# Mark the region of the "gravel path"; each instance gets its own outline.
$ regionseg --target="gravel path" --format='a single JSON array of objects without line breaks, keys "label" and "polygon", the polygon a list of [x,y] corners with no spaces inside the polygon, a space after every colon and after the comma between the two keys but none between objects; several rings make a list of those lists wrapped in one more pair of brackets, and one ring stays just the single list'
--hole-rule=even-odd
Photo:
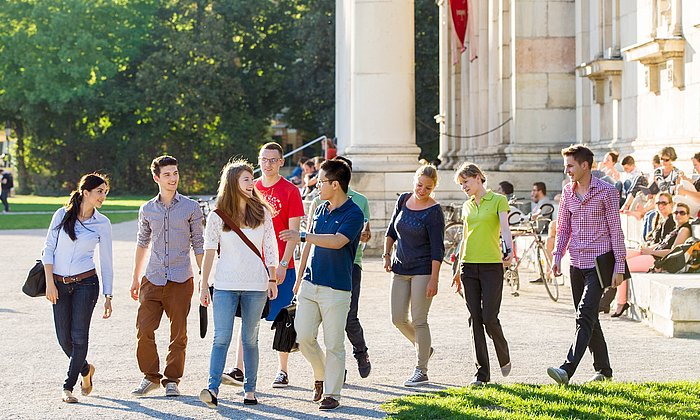
[{"label": "gravel path", "polygon": [[[255,407],[243,406],[241,388],[222,386],[219,410],[210,410],[198,401],[197,394],[206,384],[212,333],[202,340],[198,335],[198,319],[194,309],[189,319],[190,336],[185,374],[180,386],[183,396],[175,399],[164,397],[164,391],[142,399],[132,398],[129,392],[142,379],[135,358],[135,317],[137,304],[127,296],[135,242],[136,222],[114,225],[115,284],[114,313],[110,320],[101,320],[102,299],[98,303],[93,319],[88,360],[96,366],[95,389],[90,397],[80,397],[80,404],[68,405],[59,400],[67,362],[55,338],[50,304],[43,298],[28,298],[20,291],[26,272],[40,253],[45,232],[41,230],[4,231],[0,237],[0,328],[3,336],[0,346],[0,390],[0,408],[3,418],[41,419],[100,418],[138,419],[149,418],[184,419],[233,418],[282,419],[310,418],[380,418],[386,416],[379,406],[389,399],[421,391],[431,391],[467,384],[473,372],[466,308],[458,296],[449,290],[449,273],[446,267],[442,273],[440,294],[434,300],[430,316],[435,355],[431,361],[429,374],[432,384],[419,390],[404,388],[401,384],[413,373],[414,355],[410,345],[390,323],[388,305],[389,275],[383,272],[379,259],[366,260],[360,313],[373,365],[372,375],[366,379],[359,378],[348,341],[348,376],[340,408],[332,412],[320,412],[310,400],[312,379],[310,366],[298,352],[290,358],[290,388],[274,391],[270,385],[276,371],[276,357],[271,348],[272,333],[267,322],[260,326],[261,359],[258,378],[258,397],[261,404]],[[513,370],[509,378],[501,378],[495,370],[491,379],[497,382],[551,383],[545,371],[548,366],[561,364],[574,331],[573,308],[569,291],[565,289],[558,303],[550,302],[542,285],[524,284],[517,299],[504,293],[501,321],[511,349]],[[665,338],[642,324],[625,319],[613,319],[601,314],[604,332],[607,338],[616,381],[637,381],[697,380],[700,372],[696,357],[700,352],[700,340]],[[581,382],[593,374],[592,359],[587,354],[572,382]],[[167,345],[167,324],[164,320],[157,336],[163,361]],[[496,367],[495,355],[491,347],[492,363]],[[525,284],[531,276],[523,275]]]}]

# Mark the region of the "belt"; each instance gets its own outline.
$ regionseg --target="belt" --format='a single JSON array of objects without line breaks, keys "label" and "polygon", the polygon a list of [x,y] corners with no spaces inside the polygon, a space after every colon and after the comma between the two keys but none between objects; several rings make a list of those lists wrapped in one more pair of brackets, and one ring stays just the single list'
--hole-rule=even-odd
[{"label": "belt", "polygon": [[62,283],[67,284],[78,282],[90,277],[96,275],[96,269],[91,269],[91,270],[72,276],[62,276],[57,274],[53,274],[54,280]]}]

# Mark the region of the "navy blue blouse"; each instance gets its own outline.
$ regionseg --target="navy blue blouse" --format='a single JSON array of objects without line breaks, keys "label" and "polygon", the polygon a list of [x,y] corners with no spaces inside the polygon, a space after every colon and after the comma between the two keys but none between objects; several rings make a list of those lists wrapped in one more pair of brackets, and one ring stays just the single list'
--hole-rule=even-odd
[{"label": "navy blue blouse", "polygon": [[385,235],[395,240],[397,244],[397,250],[392,261],[392,271],[397,274],[404,275],[430,275],[432,270],[432,261],[442,261],[444,254],[444,233],[445,221],[440,205],[435,205],[422,210],[411,210],[404,205],[412,193],[405,193],[397,200],[393,214]]}]

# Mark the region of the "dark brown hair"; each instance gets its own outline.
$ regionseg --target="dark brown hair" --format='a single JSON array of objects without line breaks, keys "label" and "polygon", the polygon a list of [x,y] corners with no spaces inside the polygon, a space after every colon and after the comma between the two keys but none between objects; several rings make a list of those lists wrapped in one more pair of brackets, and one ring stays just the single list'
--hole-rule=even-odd
[{"label": "dark brown hair", "polygon": [[160,176],[161,168],[167,166],[178,166],[178,162],[176,158],[168,155],[163,155],[152,160],[151,166],[151,171],[154,176]]},{"label": "dark brown hair", "polygon": [[57,230],[63,229],[74,242],[77,238],[75,231],[75,226],[78,218],[83,197],[83,191],[91,191],[103,184],[106,184],[107,188],[109,188],[109,182],[106,176],[96,173],[90,173],[82,176],[76,189],[72,191],[68,202],[65,207],[66,212],[61,222],[57,227]]},{"label": "dark brown hair", "polygon": [[[246,172],[253,176],[253,168],[247,161],[241,160],[237,160],[228,163],[223,167],[217,194],[216,207],[222,211],[240,226],[246,226],[254,229],[264,223],[265,215],[265,209],[271,212],[271,208],[258,191],[254,187],[252,197],[247,197],[240,189],[238,183],[240,176]],[[242,201],[245,202],[245,210],[241,215],[239,203]],[[229,231],[228,226],[224,225],[224,231]]]},{"label": "dark brown hair", "polygon": [[576,162],[580,165],[584,162],[588,162],[588,170],[592,169],[593,159],[594,155],[592,151],[587,147],[581,144],[576,144],[564,149],[563,149],[561,153],[563,157],[572,156]]}]

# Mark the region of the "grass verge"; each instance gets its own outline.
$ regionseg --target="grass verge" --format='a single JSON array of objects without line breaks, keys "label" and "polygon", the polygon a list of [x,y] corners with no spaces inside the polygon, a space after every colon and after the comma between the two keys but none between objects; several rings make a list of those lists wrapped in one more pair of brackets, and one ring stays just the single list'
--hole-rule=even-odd
[{"label": "grass verge", "polygon": [[[0,230],[21,229],[43,229],[48,228],[53,212],[68,202],[68,197],[53,197],[18,195],[9,199],[10,209],[12,213],[8,215],[0,214]],[[119,197],[109,197],[103,206],[99,211],[107,216],[113,224],[137,219],[139,206],[151,198],[151,196],[123,196]],[[22,214],[29,212],[42,212],[46,214]],[[113,213],[113,211],[128,211],[125,213]]]},{"label": "grass verge", "polygon": [[456,388],[429,394],[418,394],[392,400],[382,405],[390,419],[599,419],[700,419],[700,383],[683,382],[663,383],[619,383],[611,382],[576,386],[569,386],[518,384],[490,385],[480,388]]}]

